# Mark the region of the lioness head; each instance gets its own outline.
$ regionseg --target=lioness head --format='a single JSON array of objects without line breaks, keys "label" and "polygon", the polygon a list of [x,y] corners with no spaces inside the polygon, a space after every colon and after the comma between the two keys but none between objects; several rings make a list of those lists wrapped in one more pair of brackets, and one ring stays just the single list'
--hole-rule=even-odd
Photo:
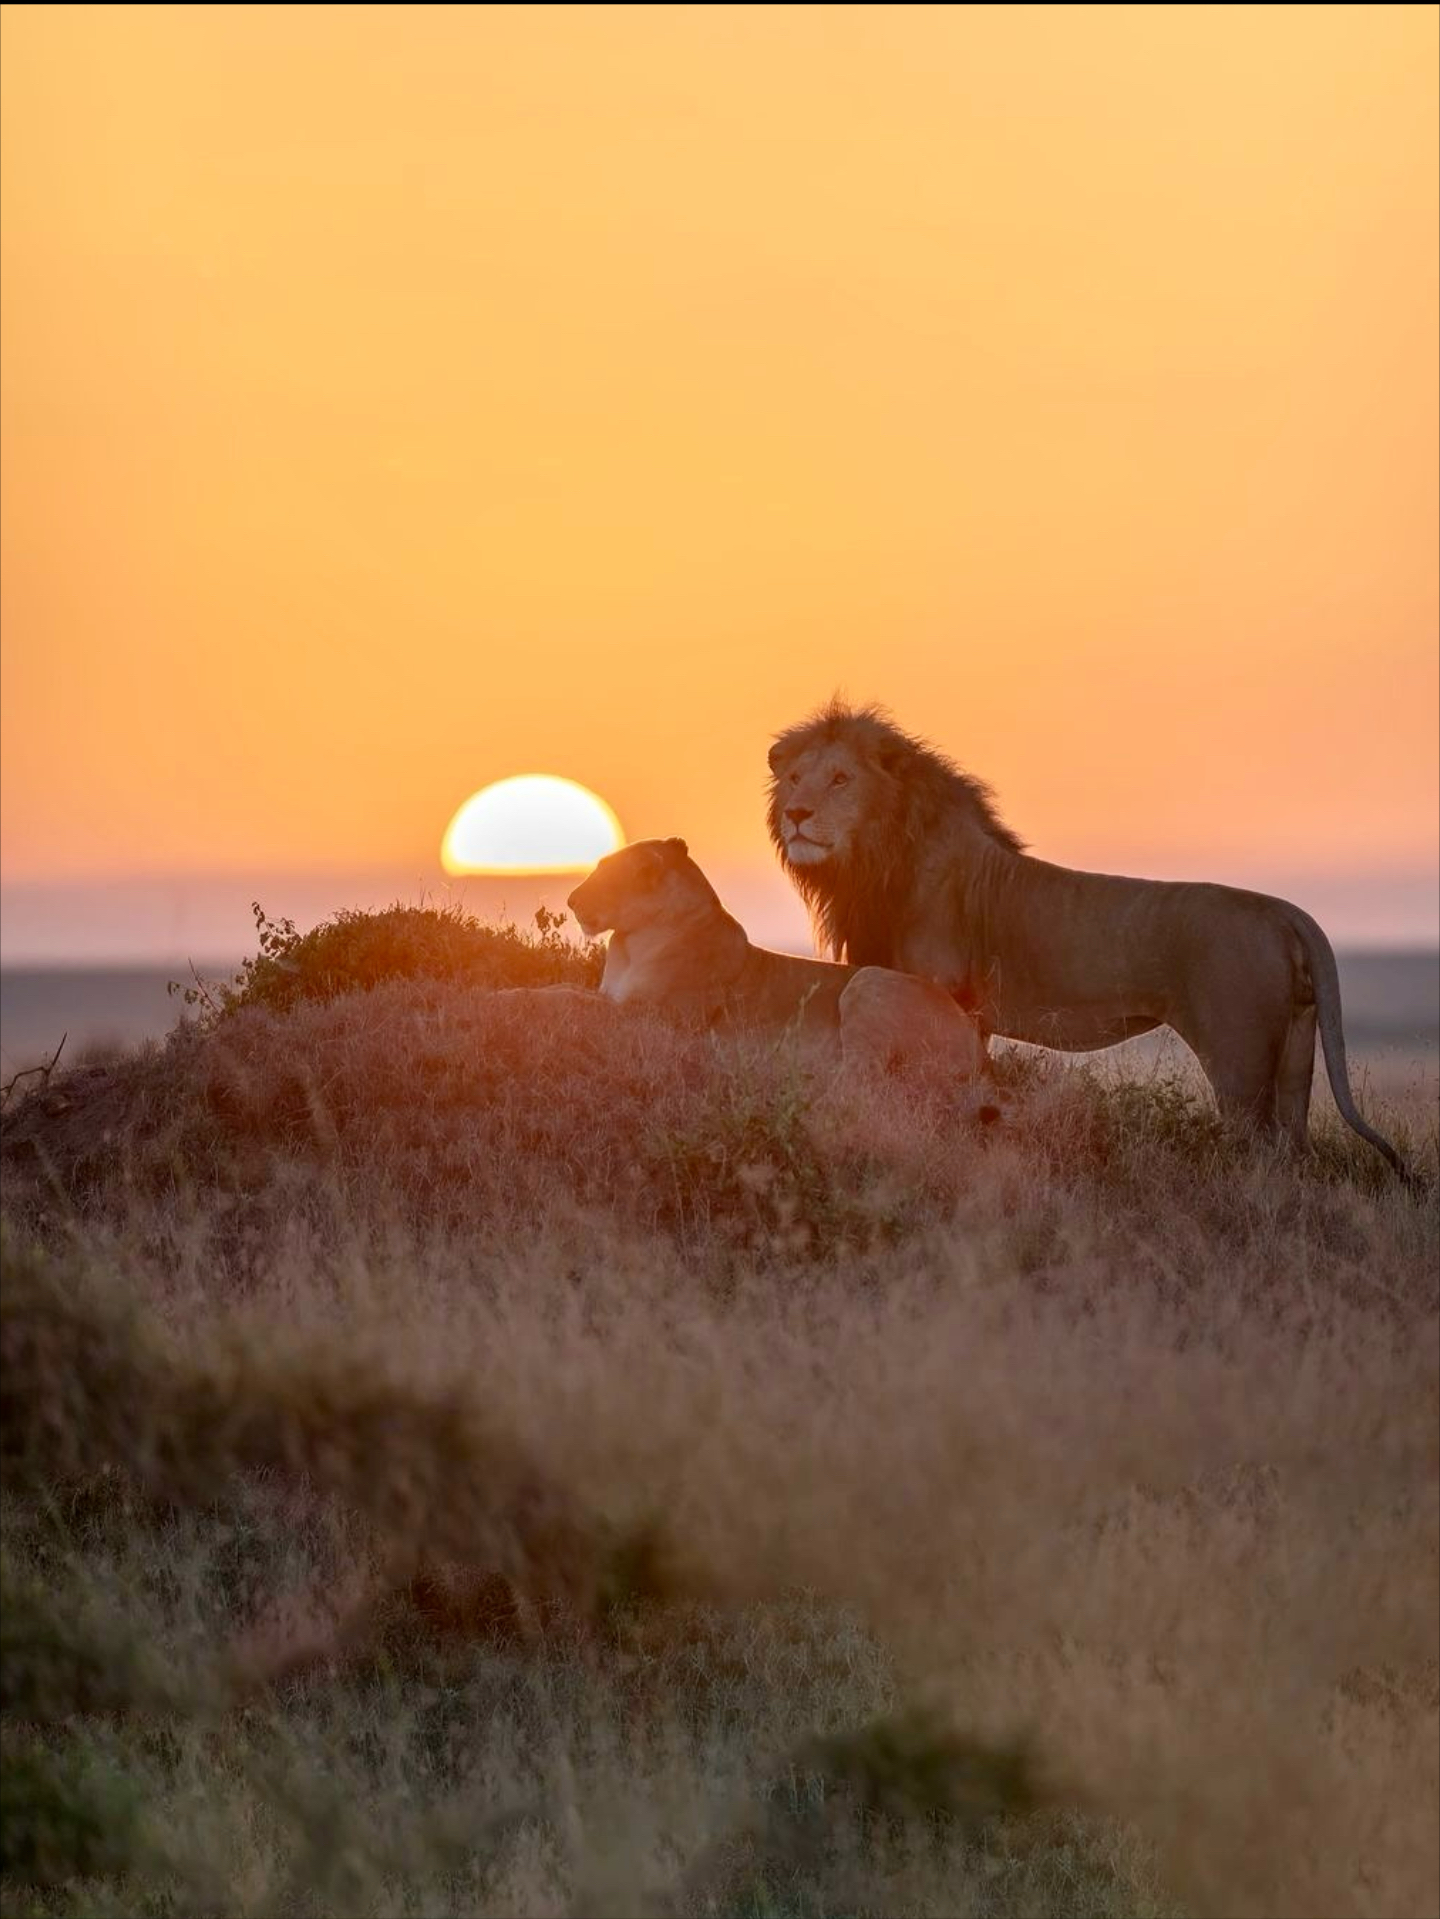
[{"label": "lioness head", "polygon": [[608,930],[628,934],[673,917],[681,909],[702,897],[714,897],[708,883],[690,858],[684,839],[638,841],[600,860],[593,872],[569,895],[567,903],[588,939]]}]

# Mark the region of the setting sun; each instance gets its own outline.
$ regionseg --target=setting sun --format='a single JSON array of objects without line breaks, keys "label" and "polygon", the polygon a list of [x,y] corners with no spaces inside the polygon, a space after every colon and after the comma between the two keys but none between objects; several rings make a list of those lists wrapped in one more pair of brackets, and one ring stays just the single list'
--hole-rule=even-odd
[{"label": "setting sun", "polygon": [[475,793],[457,810],[443,837],[441,857],[447,874],[564,873],[586,868],[624,843],[624,834],[616,814],[598,795],[574,781],[550,775],[523,775],[496,782]]}]

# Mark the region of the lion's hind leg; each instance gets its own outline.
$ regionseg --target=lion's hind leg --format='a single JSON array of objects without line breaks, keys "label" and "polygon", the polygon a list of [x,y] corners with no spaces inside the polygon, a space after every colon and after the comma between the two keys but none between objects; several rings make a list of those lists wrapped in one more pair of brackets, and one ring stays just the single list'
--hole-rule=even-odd
[{"label": "lion's hind leg", "polygon": [[1273,1134],[1278,1124],[1277,1081],[1283,1042],[1281,1035],[1266,1030],[1242,1035],[1180,1032],[1196,1054],[1210,1082],[1220,1112],[1226,1120],[1262,1133]]},{"label": "lion's hind leg", "polygon": [[1309,1142],[1308,1119],[1314,1073],[1317,1008],[1311,1004],[1295,1008],[1281,1051],[1277,1075],[1276,1124],[1282,1136],[1298,1151],[1306,1150]]},{"label": "lion's hind leg", "polygon": [[936,984],[881,968],[862,968],[844,989],[838,1005],[842,1052],[852,1067],[886,1072],[901,1071],[913,1083],[940,1086],[968,1085],[983,1074],[988,1063],[983,1038],[973,1020]]}]

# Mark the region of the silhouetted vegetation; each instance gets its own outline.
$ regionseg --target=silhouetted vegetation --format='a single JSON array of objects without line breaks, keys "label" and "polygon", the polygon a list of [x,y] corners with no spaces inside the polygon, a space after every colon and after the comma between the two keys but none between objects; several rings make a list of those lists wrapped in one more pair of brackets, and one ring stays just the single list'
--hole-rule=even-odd
[{"label": "silhouetted vegetation", "polygon": [[270,920],[258,902],[253,905],[258,950],[229,981],[172,982],[171,990],[206,1023],[253,1005],[284,1013],[307,1001],[326,1001],[395,980],[428,979],[470,986],[534,987],[560,983],[597,987],[603,966],[603,947],[593,942],[581,948],[561,933],[565,917],[539,907],[534,932],[480,920],[455,903],[419,907],[397,904],[379,911],[343,910],[313,929],[301,934],[290,919]]}]

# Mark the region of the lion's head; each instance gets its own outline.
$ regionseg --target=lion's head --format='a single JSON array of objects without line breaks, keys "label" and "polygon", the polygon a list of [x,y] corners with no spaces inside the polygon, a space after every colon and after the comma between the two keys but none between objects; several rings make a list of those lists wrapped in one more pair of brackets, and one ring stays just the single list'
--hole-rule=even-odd
[{"label": "lion's head", "polygon": [[770,752],[772,775],[769,822],[771,835],[784,862],[792,868],[809,869],[848,862],[868,819],[886,802],[879,758],[868,756],[856,737],[823,733],[789,751],[782,740]]},{"label": "lion's head", "polygon": [[569,895],[567,903],[588,939],[607,931],[630,933],[674,917],[677,911],[703,896],[714,897],[708,883],[690,858],[683,838],[637,841],[600,860],[593,872]]},{"label": "lion's head", "polygon": [[987,789],[922,740],[904,732],[877,706],[853,708],[837,700],[777,736],[770,750],[769,832],[776,850],[811,912],[820,945],[854,964],[890,964],[895,933],[930,846],[940,838],[953,845],[964,834],[979,834],[1017,852],[1023,845],[996,814]]}]

